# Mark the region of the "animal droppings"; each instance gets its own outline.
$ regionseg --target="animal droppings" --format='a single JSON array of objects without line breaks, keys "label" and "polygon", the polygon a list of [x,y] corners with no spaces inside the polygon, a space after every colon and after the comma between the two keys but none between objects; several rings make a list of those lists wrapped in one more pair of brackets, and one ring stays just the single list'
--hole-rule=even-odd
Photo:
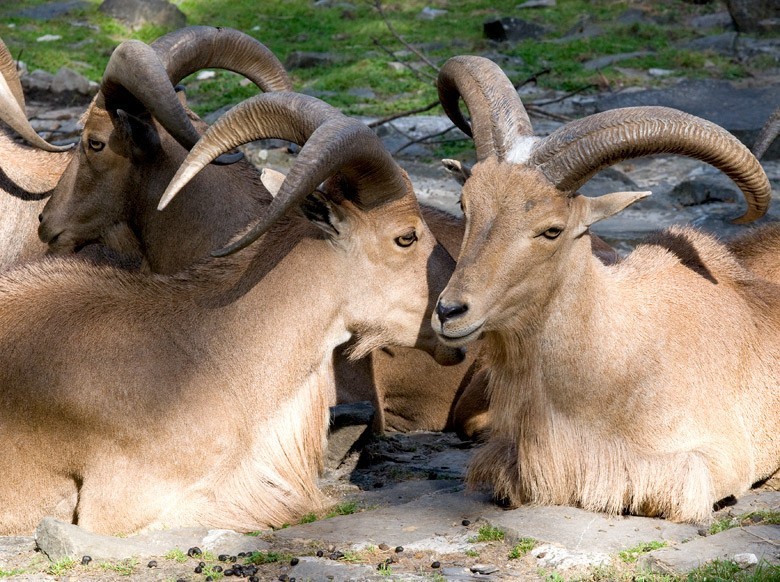
[{"label": "animal droppings", "polygon": [[296,566],[299,562],[299,558],[295,557],[293,557],[290,561],[290,565],[292,566]]},{"label": "animal droppings", "polygon": [[441,565],[439,561],[435,561],[431,564],[431,568],[437,569],[440,568]]},{"label": "animal droppings", "polygon": [[404,550],[403,546],[398,546],[395,548],[395,552],[398,553],[403,552]]},{"label": "animal droppings", "polygon": [[194,573],[198,574],[202,573],[203,569],[203,567],[199,565],[194,568]]},{"label": "animal droppings", "polygon": [[469,526],[471,522],[467,519],[465,519],[462,521],[462,525],[465,526]]},{"label": "animal droppings", "polygon": [[81,565],[88,565],[92,560],[92,558],[90,556],[86,555],[82,557],[81,561]]},{"label": "animal droppings", "polygon": [[200,548],[196,547],[192,547],[188,549],[187,554],[190,557],[194,557],[202,555],[202,552]]},{"label": "animal droppings", "polygon": [[158,565],[157,561],[153,560],[150,560],[147,565],[148,568],[156,568]]}]

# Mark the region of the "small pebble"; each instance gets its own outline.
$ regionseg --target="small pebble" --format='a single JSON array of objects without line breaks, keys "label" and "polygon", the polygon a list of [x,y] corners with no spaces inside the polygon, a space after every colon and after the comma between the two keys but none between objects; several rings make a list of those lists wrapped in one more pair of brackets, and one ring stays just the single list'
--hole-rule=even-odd
[{"label": "small pebble", "polygon": [[440,568],[441,565],[439,561],[435,561],[431,564],[431,568],[437,569]]},{"label": "small pebble", "polygon": [[323,550],[317,550],[316,555],[318,557],[323,557],[324,554]]},{"label": "small pebble", "polygon": [[389,545],[385,543],[382,543],[377,547],[381,550],[387,550],[389,549]]},{"label": "small pebble", "polygon": [[81,565],[88,565],[92,560],[91,556],[87,555],[86,555],[82,557],[81,561]]},{"label": "small pebble", "polygon": [[148,562],[147,567],[150,568],[156,568],[158,565],[157,561],[153,560],[152,560]]},{"label": "small pebble", "polygon": [[467,519],[465,519],[462,521],[462,525],[465,526],[469,526],[471,522]]},{"label": "small pebble", "polygon": [[290,565],[292,566],[296,566],[299,562],[299,558],[297,557],[293,557],[290,561]]},{"label": "small pebble", "polygon": [[404,551],[404,550],[403,546],[398,546],[395,548],[395,552],[398,553],[400,553]]}]

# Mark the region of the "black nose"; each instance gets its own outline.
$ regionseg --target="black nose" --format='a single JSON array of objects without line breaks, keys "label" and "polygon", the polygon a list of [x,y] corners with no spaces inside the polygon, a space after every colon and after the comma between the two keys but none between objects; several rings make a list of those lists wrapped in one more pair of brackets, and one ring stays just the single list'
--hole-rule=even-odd
[{"label": "black nose", "polygon": [[468,311],[468,305],[460,303],[447,304],[439,300],[436,307],[436,312],[441,323],[453,318],[460,316]]}]

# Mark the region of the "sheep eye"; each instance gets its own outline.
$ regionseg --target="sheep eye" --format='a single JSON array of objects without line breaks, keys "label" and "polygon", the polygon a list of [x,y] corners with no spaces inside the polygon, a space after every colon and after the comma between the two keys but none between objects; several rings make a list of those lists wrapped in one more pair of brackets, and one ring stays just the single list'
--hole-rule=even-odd
[{"label": "sheep eye", "polygon": [[410,233],[400,236],[394,239],[396,244],[401,247],[408,247],[418,240],[415,231],[411,231]]},{"label": "sheep eye", "polygon": [[88,144],[90,149],[97,152],[101,151],[105,147],[105,143],[101,141],[93,139],[88,139]]},{"label": "sheep eye", "polygon": [[555,227],[551,227],[553,228],[548,229],[541,234],[549,240],[555,239],[562,233],[563,229]]}]

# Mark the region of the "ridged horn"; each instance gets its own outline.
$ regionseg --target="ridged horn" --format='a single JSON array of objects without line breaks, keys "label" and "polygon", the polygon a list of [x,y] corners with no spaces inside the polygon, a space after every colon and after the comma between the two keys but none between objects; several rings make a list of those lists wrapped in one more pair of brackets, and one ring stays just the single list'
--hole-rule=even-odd
[{"label": "ridged horn", "polygon": [[281,188],[261,220],[239,240],[212,254],[217,257],[230,254],[248,246],[263,234],[291,208],[299,203],[329,177],[338,174],[354,187],[357,205],[367,208],[403,196],[407,190],[407,183],[403,174],[372,130],[359,121],[346,117],[336,109],[313,97],[294,93],[277,92],[258,95],[243,102],[226,113],[211,126],[192,150],[167,188],[158,207],[162,209],[190,179],[213,159],[225,151],[258,139],[274,138],[287,140],[303,146]]},{"label": "ridged horn", "polygon": [[[489,59],[475,56],[458,56],[450,58],[441,68],[437,81],[439,98],[445,112],[457,127],[474,138],[476,153],[478,161],[494,155],[504,161],[520,139],[533,137],[534,133],[529,117],[513,85],[499,67]],[[462,96],[472,119],[471,124],[464,118],[459,106],[459,100]]]},{"label": "ridged horn", "polygon": [[706,162],[725,173],[739,186],[746,198],[748,210],[734,222],[743,223],[758,219],[766,213],[771,199],[771,186],[759,162],[737,138],[716,124],[672,108],[648,106],[622,108],[592,115],[567,123],[536,144],[527,163],[538,168],[560,190],[573,193],[599,170],[623,160],[656,154],[670,154],[683,155]]},{"label": "ridged horn", "polygon": [[253,82],[264,92],[283,91],[293,91],[292,83],[283,65],[270,49],[252,37],[236,29],[206,26],[192,26],[179,29],[161,37],[150,45],[159,56],[169,75],[171,83],[175,85],[188,75],[201,69],[214,68],[229,70],[242,75]]},{"label": "ridged horn", "polygon": [[70,149],[73,145],[57,146],[49,143],[38,135],[30,124],[26,114],[24,96],[18,74],[16,63],[4,42],[0,39],[0,118],[31,145],[43,150],[53,152],[60,152]]},{"label": "ridged horn", "polygon": [[761,159],[770,146],[780,133],[780,107],[777,107],[771,115],[762,129],[752,148],[752,152],[757,159]]},{"label": "ridged horn", "polygon": [[[198,26],[181,29],[160,38],[150,46],[135,40],[125,41],[115,49],[106,68],[101,87],[106,110],[126,109],[132,113],[145,109],[186,149],[191,149],[200,137],[176,95],[174,87],[185,77],[203,68],[225,68],[251,79],[261,90],[291,90],[291,83],[282,65],[269,49],[251,37],[232,29]],[[234,158],[222,157],[223,161],[234,161]]]}]

